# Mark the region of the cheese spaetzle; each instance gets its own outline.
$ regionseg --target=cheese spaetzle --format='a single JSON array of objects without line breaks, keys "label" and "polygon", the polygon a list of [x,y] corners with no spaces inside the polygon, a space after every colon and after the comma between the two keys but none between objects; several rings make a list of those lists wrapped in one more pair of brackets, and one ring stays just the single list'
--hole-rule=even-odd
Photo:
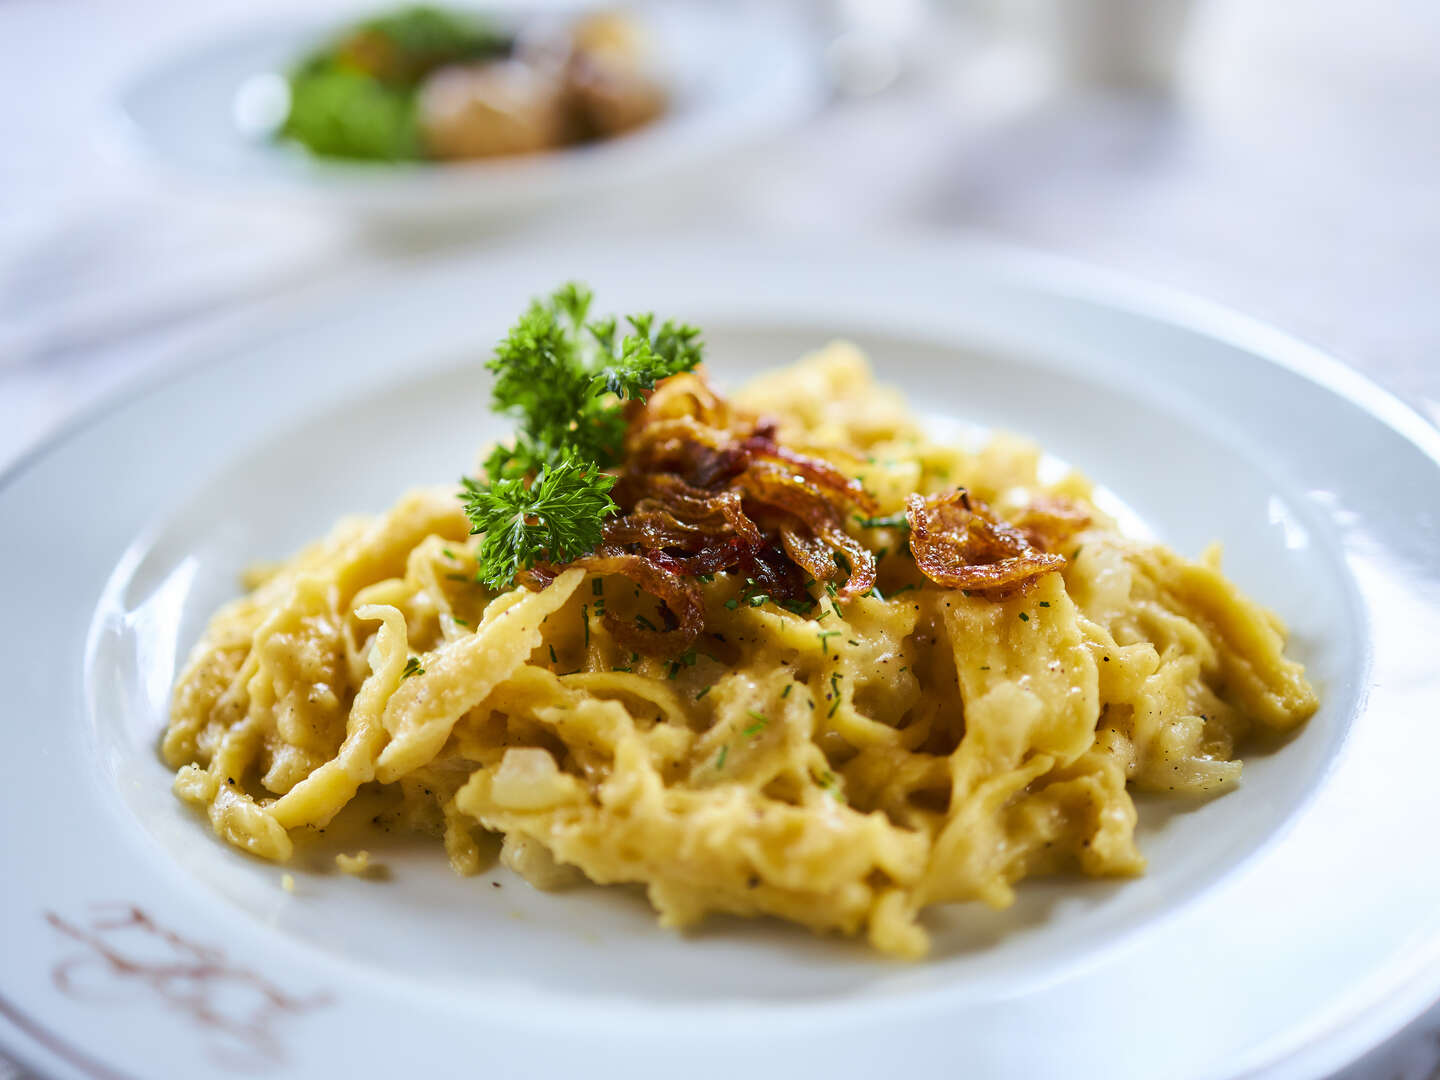
[{"label": "cheese spaetzle", "polygon": [[[493,592],[475,582],[476,537],[452,489],[414,491],[378,518],[346,520],[215,615],[179,680],[163,749],[179,796],[203,809],[221,838],[263,859],[288,859],[295,830],[324,826],[368,784],[395,790],[411,821],[438,832],[457,871],[480,870],[482,832],[502,833],[504,862],[544,886],[581,874],[596,883],[641,882],[665,926],[687,927],[712,912],[779,916],[827,933],[864,934],[882,952],[918,958],[929,945],[920,917],[927,904],[971,900],[1006,906],[1017,880],[1034,873],[1137,874],[1144,868],[1130,790],[1218,794],[1239,780],[1237,750],[1252,733],[1290,731],[1317,708],[1302,668],[1284,656],[1284,626],[1225,580],[1215,551],[1193,562],[1158,544],[1127,538],[1095,504],[1081,475],[1042,484],[1034,445],[1002,436],[975,452],[932,442],[851,346],[836,345],[745,387],[732,404],[741,415],[772,417],[775,443],[823,462],[867,491],[874,513],[848,515],[845,536],[875,562],[874,586],[857,596],[816,581],[809,606],[782,603],[731,571],[698,575],[703,630],[681,652],[643,651],[615,628],[646,623],[660,636],[679,633],[633,578],[581,560],[520,586]],[[969,553],[977,543],[1032,553],[1025,580],[946,588],[921,571],[936,544]],[[679,375],[654,393],[703,393],[695,375]]]}]

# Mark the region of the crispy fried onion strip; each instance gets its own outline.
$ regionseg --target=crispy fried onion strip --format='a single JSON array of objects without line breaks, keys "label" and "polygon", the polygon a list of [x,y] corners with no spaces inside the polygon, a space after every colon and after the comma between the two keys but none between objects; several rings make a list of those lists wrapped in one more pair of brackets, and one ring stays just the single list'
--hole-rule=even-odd
[{"label": "crispy fried onion strip", "polygon": [[661,602],[665,628],[650,629],[616,617],[613,612],[605,611],[601,619],[614,638],[627,648],[661,656],[679,656],[700,637],[704,623],[704,606],[698,583],[664,554],[644,556],[603,545],[597,551],[560,566],[542,563],[518,575],[522,583],[534,589],[545,589],[563,570],[579,567],[593,574],[622,576]]},{"label": "crispy fried onion strip", "polygon": [[624,461],[613,494],[621,513],[606,523],[602,550],[575,563],[599,572],[621,573],[662,601],[676,626],[652,633],[630,625],[606,623],[626,645],[639,651],[674,654],[685,650],[699,633],[700,601],[692,577],[723,571],[738,573],[777,602],[810,605],[807,580],[845,581],[837,595],[843,598],[865,593],[876,583],[875,557],[843,529],[848,512],[874,513],[875,502],[859,483],[828,462],[779,445],[774,424],[735,411],[696,374],[667,379],[643,404],[637,403],[628,411]]},{"label": "crispy fried onion strip", "polygon": [[985,503],[962,489],[927,497],[914,493],[907,498],[906,518],[910,526],[910,546],[917,565],[927,578],[944,587],[968,590],[996,599],[1026,590],[1042,575],[1065,567],[1065,557],[1038,549],[1020,530],[995,517]]},{"label": "crispy fried onion strip", "polygon": [[[625,457],[612,495],[621,512],[606,522],[600,549],[569,564],[597,573],[623,575],[661,602],[666,628],[652,631],[605,614],[607,628],[626,647],[654,655],[679,655],[691,646],[702,630],[704,609],[695,577],[723,571],[741,574],[754,589],[785,605],[811,606],[808,581],[844,581],[836,595],[843,599],[866,593],[876,583],[876,563],[872,553],[844,530],[849,512],[875,513],[875,500],[859,483],[829,462],[778,444],[775,424],[733,410],[697,373],[668,378],[645,400],[628,406]],[[538,566],[526,579],[542,587],[560,568]]]},{"label": "crispy fried onion strip", "polygon": [[1044,551],[1053,552],[1070,543],[1075,535],[1090,526],[1093,520],[1090,511],[1073,501],[1060,496],[1040,496],[1011,520],[1013,525],[1032,545]]},{"label": "crispy fried onion strip", "polygon": [[597,552],[574,561],[566,567],[578,566],[595,575],[621,575],[662,602],[664,611],[674,620],[674,625],[661,629],[648,629],[634,622],[620,619],[607,609],[602,618],[606,627],[619,643],[628,648],[654,655],[679,655],[690,648],[703,630],[704,606],[698,583],[662,556],[634,554],[603,545]]}]

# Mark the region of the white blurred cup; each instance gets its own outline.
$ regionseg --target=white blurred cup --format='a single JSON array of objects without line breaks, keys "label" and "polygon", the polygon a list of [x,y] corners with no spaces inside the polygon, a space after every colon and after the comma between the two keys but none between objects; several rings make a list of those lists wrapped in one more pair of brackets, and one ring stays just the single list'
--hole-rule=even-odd
[{"label": "white blurred cup", "polygon": [[1070,85],[1122,88],[1164,93],[1173,86],[1185,25],[1195,0],[991,0],[1003,24],[1040,50],[1057,80]]}]

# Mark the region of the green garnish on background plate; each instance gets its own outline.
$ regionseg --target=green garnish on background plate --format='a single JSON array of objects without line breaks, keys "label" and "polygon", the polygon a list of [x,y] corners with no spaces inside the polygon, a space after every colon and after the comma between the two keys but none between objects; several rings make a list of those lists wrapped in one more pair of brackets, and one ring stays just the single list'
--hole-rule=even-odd
[{"label": "green garnish on background plate", "polygon": [[426,157],[415,102],[420,82],[433,71],[445,65],[502,56],[512,48],[511,38],[479,16],[417,5],[365,21],[302,61],[289,75],[290,109],[280,133],[323,156],[365,160],[394,161],[421,160]]}]

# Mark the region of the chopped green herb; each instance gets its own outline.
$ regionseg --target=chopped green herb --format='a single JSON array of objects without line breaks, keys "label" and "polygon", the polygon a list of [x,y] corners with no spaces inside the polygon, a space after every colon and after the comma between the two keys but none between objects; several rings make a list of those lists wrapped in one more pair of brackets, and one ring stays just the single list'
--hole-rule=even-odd
[{"label": "chopped green herb", "polygon": [[590,642],[590,625],[588,609],[587,605],[582,604],[580,609],[584,631],[584,646],[588,649]]},{"label": "chopped green herb", "polygon": [[695,695],[695,699],[697,701],[705,697],[713,687],[711,685],[707,685]]},{"label": "chopped green herb", "polygon": [[638,614],[635,617],[635,622],[643,628],[653,632],[657,631],[656,627],[649,619],[642,615]]},{"label": "chopped green herb", "polygon": [[832,704],[827,714],[827,718],[833,717],[841,702],[841,699],[837,697]]},{"label": "chopped green herb", "polygon": [[793,683],[787,683],[783,690],[781,695],[782,699],[787,697],[793,688]]},{"label": "chopped green herb", "polygon": [[841,634],[841,630],[832,630],[830,631],[818,631],[817,635],[822,645],[822,652],[828,653],[828,637],[837,636]]},{"label": "chopped green herb", "polygon": [[887,516],[877,517],[865,517],[857,515],[856,519],[861,528],[910,528],[905,512],[898,512]]},{"label": "chopped green herb", "polygon": [[402,680],[413,676],[425,674],[425,669],[421,665],[418,657],[412,656],[408,658],[401,675]]},{"label": "chopped green herb", "polygon": [[742,734],[746,737],[753,737],[763,730],[768,724],[768,718],[761,714],[753,710],[747,710],[747,713],[755,722],[743,730]]},{"label": "chopped green herb", "polygon": [[552,643],[548,647],[551,663],[558,664],[558,657]]},{"label": "chopped green herb", "polygon": [[725,601],[723,606],[728,610],[735,611],[739,605],[739,601],[733,597]]},{"label": "chopped green herb", "polygon": [[697,580],[705,584],[713,583],[715,575],[712,573],[703,574],[697,575]]},{"label": "chopped green herb", "polygon": [[849,645],[859,647],[859,642],[853,639],[847,639]]},{"label": "chopped green herb", "polygon": [[472,625],[465,619],[452,615],[452,621],[461,626],[468,627]]},{"label": "chopped green herb", "polygon": [[718,770],[723,769],[728,753],[728,744],[721,748],[717,756],[715,767]]},{"label": "chopped green herb", "polygon": [[597,577],[592,580],[592,594],[598,597],[604,596],[604,588],[603,579]]},{"label": "chopped green herb", "polygon": [[1023,611],[1019,613],[1019,618],[1023,621],[1029,622],[1029,615]]},{"label": "chopped green herb", "polygon": [[442,547],[442,554],[447,558],[456,561],[457,557],[449,547]]},{"label": "chopped green herb", "polygon": [[991,670],[989,665],[983,665],[978,669],[982,671],[987,671]]},{"label": "chopped green herb", "polygon": [[619,666],[612,668],[612,672],[630,673],[634,670],[628,666]]},{"label": "chopped green herb", "polygon": [[838,782],[834,774],[828,770],[824,770],[820,775],[815,777],[816,782],[820,784],[825,791],[839,802],[843,803],[847,801],[844,795],[837,786]]},{"label": "chopped green herb", "polygon": [[759,607],[770,600],[767,594],[761,593],[753,595],[748,598],[748,602],[751,607]]},{"label": "chopped green herb", "polygon": [[447,580],[466,582],[470,582],[473,580],[468,574],[454,573],[447,573],[445,576]]}]

